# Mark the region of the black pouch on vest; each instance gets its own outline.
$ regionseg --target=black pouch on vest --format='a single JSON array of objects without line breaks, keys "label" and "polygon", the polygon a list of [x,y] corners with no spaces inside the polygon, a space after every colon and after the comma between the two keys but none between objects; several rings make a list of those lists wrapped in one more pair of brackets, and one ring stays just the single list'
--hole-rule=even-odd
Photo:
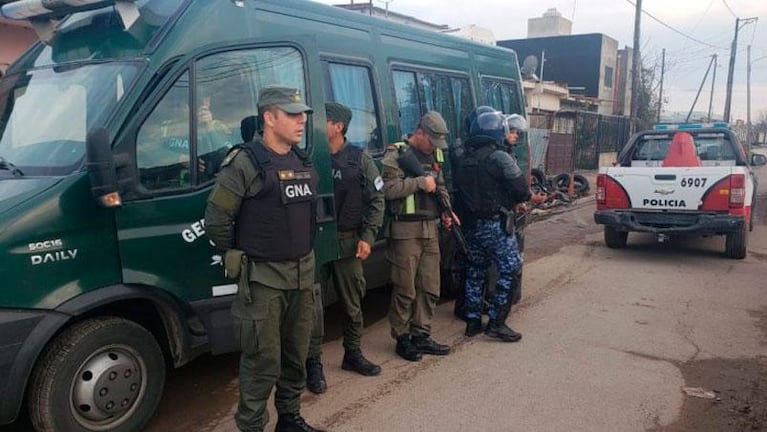
[{"label": "black pouch on vest", "polygon": [[516,231],[516,216],[514,211],[501,207],[500,210],[501,220],[501,225],[507,235],[511,236],[515,235]]}]

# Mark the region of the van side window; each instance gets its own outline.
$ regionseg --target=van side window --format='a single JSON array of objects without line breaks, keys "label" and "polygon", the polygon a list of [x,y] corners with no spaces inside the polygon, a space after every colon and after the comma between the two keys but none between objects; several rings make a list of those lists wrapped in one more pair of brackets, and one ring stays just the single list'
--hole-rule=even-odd
[{"label": "van side window", "polygon": [[395,94],[399,111],[400,129],[402,133],[409,133],[415,130],[422,114],[430,110],[438,111],[444,118],[450,131],[449,142],[456,138],[466,138],[463,128],[463,120],[473,108],[473,101],[468,78],[433,72],[418,72],[395,70],[393,74],[393,79]]},{"label": "van side window", "polygon": [[[279,85],[298,88],[306,100],[303,60],[300,53],[296,49],[287,47],[270,47],[223,52],[201,58],[195,64],[195,97],[197,108],[196,151],[199,171],[197,181],[201,184],[212,181],[229,149],[234,145],[243,142],[243,138],[252,139],[252,137],[243,137],[240,130],[241,119],[258,114],[257,105],[258,92],[262,87],[270,85]],[[306,148],[307,139],[305,135],[301,147]],[[312,129],[307,126],[307,132]]]},{"label": "van side window", "polygon": [[174,83],[142,125],[138,133],[136,141],[137,148],[136,153],[137,166],[141,183],[146,189],[154,190],[185,187],[189,185],[190,154],[189,111],[189,73],[187,72]]},{"label": "van side window", "polygon": [[[240,130],[240,123],[243,118],[257,114],[257,94],[262,87],[270,85],[281,85],[297,88],[305,94],[305,76],[301,54],[296,49],[286,46],[222,52],[201,58],[193,64],[194,83],[190,94],[190,72],[184,73],[163,97],[142,125],[137,135],[137,162],[141,184],[148,190],[179,189],[212,182],[228,150],[234,145],[243,141]],[[307,140],[306,135],[301,146],[305,149]]]},{"label": "van side window", "polygon": [[403,135],[415,131],[421,115],[421,110],[419,100],[419,95],[415,72],[397,71],[393,71],[393,81],[396,99],[398,107],[400,130]]},{"label": "van side window", "polygon": [[482,91],[484,98],[484,104],[488,105],[509,114],[525,114],[522,105],[522,98],[518,83],[511,81],[502,80],[487,78],[482,78]]},{"label": "van side window", "polygon": [[348,106],[352,112],[352,118],[346,135],[349,143],[355,146],[374,152],[382,150],[383,146],[381,131],[377,111],[370,68],[364,66],[326,62],[327,84],[325,88],[326,100],[338,102]]},{"label": "van side window", "polygon": [[426,111],[433,110],[441,113],[447,124],[453,138],[459,137],[463,140],[469,137],[463,127],[464,120],[468,115],[472,108],[473,103],[468,79],[442,75],[433,73],[419,74],[424,91],[424,98]]}]

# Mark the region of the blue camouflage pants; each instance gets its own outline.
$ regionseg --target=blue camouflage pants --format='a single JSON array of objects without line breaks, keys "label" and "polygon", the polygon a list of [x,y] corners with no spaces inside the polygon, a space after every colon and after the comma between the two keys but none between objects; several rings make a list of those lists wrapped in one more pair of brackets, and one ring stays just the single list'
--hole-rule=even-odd
[{"label": "blue camouflage pants", "polygon": [[507,235],[499,220],[477,220],[473,227],[466,233],[469,252],[465,272],[465,305],[466,319],[481,319],[484,290],[488,277],[487,271],[492,259],[498,268],[498,280],[488,312],[490,320],[498,318],[499,311],[504,310],[509,304],[516,282],[514,275],[522,268],[523,260],[518,248],[516,237]]}]

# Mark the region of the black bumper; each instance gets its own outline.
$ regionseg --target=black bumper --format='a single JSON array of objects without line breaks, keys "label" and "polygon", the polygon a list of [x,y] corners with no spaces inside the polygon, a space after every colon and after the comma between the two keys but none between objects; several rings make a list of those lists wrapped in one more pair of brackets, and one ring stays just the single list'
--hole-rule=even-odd
[{"label": "black bumper", "polygon": [[731,216],[727,214],[698,214],[620,211],[615,210],[597,210],[594,215],[595,223],[606,225],[621,231],[672,234],[694,234],[715,235],[735,232],[742,229],[744,222],[744,218]]},{"label": "black bumper", "polygon": [[28,379],[36,361],[44,346],[69,317],[60,313],[42,311],[7,309],[0,309],[0,425],[13,422],[16,418],[20,409]]}]

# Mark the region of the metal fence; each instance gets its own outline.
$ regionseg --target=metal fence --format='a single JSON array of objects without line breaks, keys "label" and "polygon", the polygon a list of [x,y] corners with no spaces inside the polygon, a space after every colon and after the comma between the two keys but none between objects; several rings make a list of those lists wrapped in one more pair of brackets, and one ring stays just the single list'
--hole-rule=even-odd
[{"label": "metal fence", "polygon": [[534,113],[529,116],[530,130],[528,137],[530,143],[532,167],[542,169],[550,175],[579,170],[593,170],[598,168],[600,152],[620,152],[628,140],[630,133],[630,119],[626,117],[611,116],[581,111],[561,111],[556,113]]}]

